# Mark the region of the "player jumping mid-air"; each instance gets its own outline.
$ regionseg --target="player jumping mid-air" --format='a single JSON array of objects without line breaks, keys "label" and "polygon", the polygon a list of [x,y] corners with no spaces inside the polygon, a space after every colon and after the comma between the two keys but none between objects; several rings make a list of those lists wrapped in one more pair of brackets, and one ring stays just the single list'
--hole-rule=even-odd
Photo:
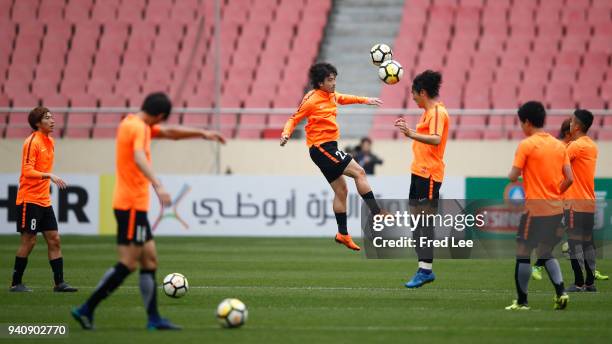
[{"label": "player jumping mid-air", "polygon": [[337,69],[329,63],[316,63],[309,69],[309,78],[313,89],[304,96],[297,111],[286,123],[280,139],[280,145],[284,146],[289,139],[298,123],[305,118],[309,121],[305,127],[306,135],[306,141],[312,161],[317,165],[334,191],[333,210],[337,221],[338,231],[334,240],[353,250],[360,250],[359,246],[353,241],[347,230],[347,204],[348,189],[343,174],[354,179],[357,190],[373,215],[379,214],[381,212],[367,179],[365,171],[353,158],[350,154],[344,152],[338,148],[338,140],[340,136],[339,126],[336,121],[337,111],[337,105],[358,104],[381,105],[382,101],[378,98],[362,97],[337,93],[335,90],[336,86]]}]

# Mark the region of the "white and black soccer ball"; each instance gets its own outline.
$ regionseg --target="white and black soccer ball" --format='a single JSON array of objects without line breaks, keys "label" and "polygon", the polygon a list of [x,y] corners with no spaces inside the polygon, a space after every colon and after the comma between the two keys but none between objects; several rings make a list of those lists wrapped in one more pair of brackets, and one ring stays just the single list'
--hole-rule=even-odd
[{"label": "white and black soccer ball", "polygon": [[223,300],[218,306],[216,312],[216,316],[218,321],[223,327],[228,328],[236,328],[242,326],[246,322],[248,315],[248,311],[245,304],[239,300],[234,298],[229,298]]},{"label": "white and black soccer ball", "polygon": [[371,58],[373,63],[377,66],[384,62],[392,59],[392,50],[390,46],[380,43],[382,44],[377,44],[372,47],[370,51]]},{"label": "white and black soccer ball", "polygon": [[401,80],[404,72],[403,68],[400,63],[394,60],[390,60],[382,63],[379,67],[378,74],[380,79],[387,84],[395,84]]},{"label": "white and black soccer ball", "polygon": [[166,276],[163,281],[163,289],[165,294],[170,297],[177,298],[183,297],[188,291],[189,287],[188,282],[185,276],[179,273],[171,273]]}]

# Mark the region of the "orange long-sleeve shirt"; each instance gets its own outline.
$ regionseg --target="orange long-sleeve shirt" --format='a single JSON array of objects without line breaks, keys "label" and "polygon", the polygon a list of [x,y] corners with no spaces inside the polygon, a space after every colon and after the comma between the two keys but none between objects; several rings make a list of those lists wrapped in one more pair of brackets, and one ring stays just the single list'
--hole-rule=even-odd
[{"label": "orange long-sleeve shirt", "polygon": [[308,122],[305,128],[307,145],[310,146],[338,140],[340,136],[339,128],[336,121],[337,111],[337,105],[357,104],[365,104],[369,98],[337,93],[329,93],[319,89],[315,89],[308,92],[304,97],[296,113],[291,116],[284,126],[283,135],[290,137],[298,123],[307,116]]},{"label": "orange long-sleeve shirt", "polygon": [[51,205],[50,196],[50,179],[42,179],[43,173],[49,173],[52,171],[54,159],[54,140],[50,137],[36,130],[25,140],[22,151],[22,165],[16,204],[19,205],[24,203],[29,203],[36,204],[43,207],[47,207]]}]

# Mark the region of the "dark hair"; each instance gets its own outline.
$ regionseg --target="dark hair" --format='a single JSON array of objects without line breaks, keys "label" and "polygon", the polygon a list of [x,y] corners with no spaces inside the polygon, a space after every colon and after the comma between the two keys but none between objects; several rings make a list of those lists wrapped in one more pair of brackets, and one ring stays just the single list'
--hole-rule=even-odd
[{"label": "dark hair", "polygon": [[575,110],[574,115],[577,119],[581,127],[582,132],[586,134],[593,122],[593,115],[590,111],[582,109],[577,109],[579,110]]},{"label": "dark hair", "polygon": [[163,120],[166,120],[169,116],[171,112],[172,108],[172,104],[170,100],[166,94],[162,92],[156,92],[148,95],[145,99],[142,105],[141,110],[149,115],[157,117],[158,116],[163,116]]},{"label": "dark hair", "polygon": [[529,101],[524,104],[518,109],[518,114],[519,120],[523,123],[528,120],[534,127],[538,128],[542,128],[544,125],[546,116],[546,112],[544,107],[541,102],[535,101]]},{"label": "dark hair", "polygon": [[41,122],[44,116],[49,112],[48,108],[42,106],[38,106],[31,110],[28,116],[28,122],[32,129],[36,131],[37,130],[38,130],[37,124]]},{"label": "dark hair", "polygon": [[560,139],[564,139],[570,132],[570,126],[571,118],[567,118],[569,119],[564,120],[561,125],[560,130],[558,137]]},{"label": "dark hair", "polygon": [[360,146],[361,145],[366,142],[369,142],[367,143],[372,144],[372,140],[368,137],[363,137],[360,142]]},{"label": "dark hair", "polygon": [[311,86],[315,89],[317,89],[320,87],[319,84],[324,82],[327,77],[331,75],[337,76],[338,73],[336,68],[331,64],[323,62],[314,64],[310,67],[309,74],[309,78]]},{"label": "dark hair", "polygon": [[422,73],[417,75],[414,79],[412,85],[412,91],[413,91],[419,94],[421,90],[425,90],[429,98],[434,98],[438,97],[440,88],[442,81],[442,77],[441,73],[431,70],[427,70]]}]

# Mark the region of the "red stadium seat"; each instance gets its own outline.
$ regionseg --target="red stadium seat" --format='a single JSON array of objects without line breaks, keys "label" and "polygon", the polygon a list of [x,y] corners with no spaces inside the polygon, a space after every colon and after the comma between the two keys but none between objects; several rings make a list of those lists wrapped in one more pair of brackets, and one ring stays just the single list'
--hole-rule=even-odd
[{"label": "red stadium seat", "polygon": [[[89,12],[93,5],[93,0],[71,0],[66,6],[64,16],[66,20],[75,23],[81,23],[89,20]],[[50,0],[54,2],[54,0]]]},{"label": "red stadium seat", "polygon": [[284,115],[276,114],[272,114],[268,116],[268,127],[271,128],[284,128],[285,125],[290,116],[290,114]]},{"label": "red stadium seat", "polygon": [[63,12],[66,4],[62,1],[46,0],[42,0],[39,7],[38,12],[38,19],[43,22],[48,23],[53,23],[58,22],[63,20],[62,15],[63,17]]},{"label": "red stadium seat", "polygon": [[24,139],[29,136],[32,132],[32,130],[29,126],[25,127],[7,126],[5,134],[5,138],[10,139]]},{"label": "red stadium seat", "polygon": [[546,92],[546,99],[549,108],[553,108],[570,109],[575,108],[575,103],[572,96],[572,88],[570,84],[563,84],[557,83],[548,85]]},{"label": "red stadium seat", "polygon": [[96,125],[93,129],[92,134],[92,138],[97,139],[107,139],[114,138],[116,135],[117,129],[116,125],[115,127],[111,127],[99,126]]},{"label": "red stadium seat", "polygon": [[598,131],[597,138],[598,140],[607,141],[612,140],[612,129],[601,129]]},{"label": "red stadium seat", "polygon": [[[12,10],[12,14],[11,18],[13,22],[25,22],[29,21],[33,19],[33,14],[36,13],[39,6],[39,0],[19,0],[14,2]],[[6,10],[4,7],[2,10]]]},{"label": "red stadium seat", "polygon": [[183,113],[183,124],[187,126],[205,127],[209,127],[210,125],[210,116],[207,114],[205,114],[185,113],[184,115]]},{"label": "red stadium seat", "polygon": [[[123,1],[118,8],[118,14],[117,19],[128,22],[141,21],[144,17],[144,12],[146,5],[145,0],[131,0],[129,1]],[[153,1],[153,3],[157,1]]]},{"label": "red stadium seat", "polygon": [[487,116],[483,115],[462,115],[461,118],[461,127],[470,128],[481,128],[485,126],[485,121],[486,123]]},{"label": "red stadium seat", "polygon": [[236,134],[236,138],[241,139],[260,139],[262,135],[262,130],[260,129],[252,129],[240,127],[237,131]]},{"label": "red stadium seat", "polygon": [[104,1],[96,1],[93,7],[92,11],[91,18],[99,22],[113,22],[117,17],[117,9],[119,5],[119,0],[106,0]]},{"label": "red stadium seat", "polygon": [[262,138],[265,139],[279,139],[281,136],[283,128],[267,128],[263,130],[262,134]]},{"label": "red stadium seat", "polygon": [[481,140],[483,136],[483,131],[478,129],[468,129],[461,128],[461,129],[456,131],[455,135],[455,139],[462,140]]},{"label": "red stadium seat", "polygon": [[245,128],[254,129],[260,129],[265,128],[267,115],[263,114],[242,114],[240,117],[240,126]]},{"label": "red stadium seat", "polygon": [[486,140],[496,140],[507,139],[507,134],[506,136],[505,131],[498,129],[491,129],[489,128],[483,131],[483,139]]},{"label": "red stadium seat", "polygon": [[525,138],[526,137],[523,131],[519,129],[509,130],[509,138],[512,140],[521,140]]}]

